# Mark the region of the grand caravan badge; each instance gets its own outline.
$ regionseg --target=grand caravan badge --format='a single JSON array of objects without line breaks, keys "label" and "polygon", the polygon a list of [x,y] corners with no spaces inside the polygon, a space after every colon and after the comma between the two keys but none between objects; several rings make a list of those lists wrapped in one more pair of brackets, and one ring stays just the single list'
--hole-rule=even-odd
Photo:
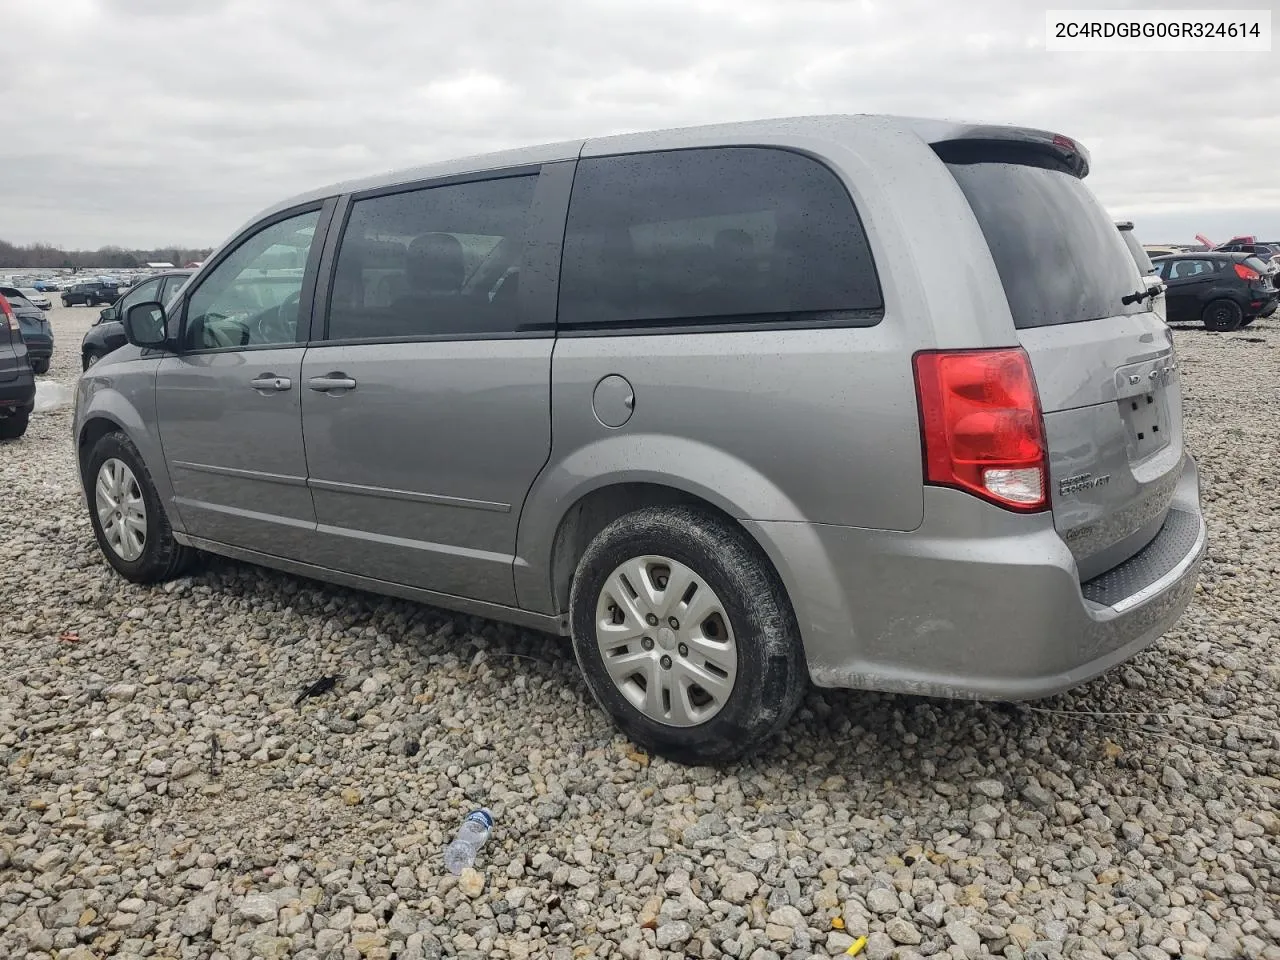
[{"label": "grand caravan badge", "polygon": [[1059,495],[1066,495],[1078,493],[1082,491],[1102,487],[1110,482],[1110,474],[1095,477],[1091,474],[1086,473],[1063,479],[1059,483]]}]

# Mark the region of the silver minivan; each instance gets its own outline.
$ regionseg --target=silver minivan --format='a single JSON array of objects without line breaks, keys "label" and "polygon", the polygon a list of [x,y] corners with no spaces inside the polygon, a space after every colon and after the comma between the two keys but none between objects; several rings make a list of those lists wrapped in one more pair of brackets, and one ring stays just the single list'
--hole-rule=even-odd
[{"label": "silver minivan", "polygon": [[75,441],[95,534],[110,564],[137,583],[175,577],[200,550],[570,636],[591,693],[635,743],[684,762],[724,761],[754,748],[785,724],[809,684],[984,700],[1038,698],[1076,685],[1139,652],[1173,625],[1191,598],[1206,540],[1195,464],[1183,449],[1180,379],[1171,338],[1117,229],[1084,184],[1089,155],[1070,138],[1038,130],[876,116],[829,116],[711,126],[578,141],[453,161],[315,191],[265,211],[210,257],[173,301],[132,305],[124,319],[130,342],[84,373],[76,392]]}]

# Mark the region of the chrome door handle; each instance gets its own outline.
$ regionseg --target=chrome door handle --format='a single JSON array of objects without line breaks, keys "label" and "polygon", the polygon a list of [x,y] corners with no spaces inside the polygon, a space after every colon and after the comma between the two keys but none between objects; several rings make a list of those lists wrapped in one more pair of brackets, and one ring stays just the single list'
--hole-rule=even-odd
[{"label": "chrome door handle", "polygon": [[308,387],[314,391],[323,392],[353,390],[358,386],[356,380],[337,374],[319,377],[313,377],[307,380]]},{"label": "chrome door handle", "polygon": [[250,381],[250,385],[253,389],[261,391],[286,391],[292,388],[292,382],[289,378],[273,376],[269,375],[263,375]]}]

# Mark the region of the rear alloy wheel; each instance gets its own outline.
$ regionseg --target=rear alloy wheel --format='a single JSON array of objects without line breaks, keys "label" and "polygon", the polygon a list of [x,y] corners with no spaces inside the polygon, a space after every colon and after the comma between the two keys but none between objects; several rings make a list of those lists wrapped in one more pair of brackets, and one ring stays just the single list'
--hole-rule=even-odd
[{"label": "rear alloy wheel", "polygon": [[125,578],[138,583],[154,583],[172,579],[189,565],[194,552],[176,541],[146,465],[132,443],[123,433],[107,433],[96,442],[85,463],[85,481],[90,508],[90,517],[95,536],[106,559]]},{"label": "rear alloy wheel", "polygon": [[95,364],[101,359],[101,355],[95,351],[90,350],[83,353],[82,358],[82,369],[87,370]]},{"label": "rear alloy wheel", "polygon": [[1210,302],[1204,309],[1202,313],[1202,321],[1207,330],[1219,332],[1228,332],[1238,329],[1243,323],[1243,311],[1238,304],[1230,300],[1223,299]]},{"label": "rear alloy wheel", "polygon": [[576,656],[592,694],[626,735],[649,751],[682,763],[699,764],[726,762],[759,747],[789,720],[809,682],[795,617],[781,581],[755,543],[731,521],[692,507],[655,507],[640,510],[611,522],[590,544],[577,566],[570,597],[572,638]]}]

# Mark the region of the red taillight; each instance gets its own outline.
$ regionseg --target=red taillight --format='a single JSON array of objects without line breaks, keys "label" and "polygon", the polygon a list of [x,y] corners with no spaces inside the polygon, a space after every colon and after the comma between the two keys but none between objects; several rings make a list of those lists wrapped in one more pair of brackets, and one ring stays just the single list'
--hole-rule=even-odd
[{"label": "red taillight", "polygon": [[1077,147],[1074,141],[1060,134],[1054,134],[1051,141],[1054,145],[1073,153],[1077,151]]},{"label": "red taillight", "polygon": [[927,351],[915,354],[914,363],[922,432],[926,483],[962,489],[1005,508],[1027,512],[1041,510],[1048,506],[1046,451],[1040,405],[1028,356],[1020,347],[999,350]]},{"label": "red taillight", "polygon": [[20,331],[20,325],[7,299],[2,295],[0,295],[0,313],[5,317],[8,327],[12,331]]},{"label": "red taillight", "polygon": [[1242,263],[1238,263],[1233,265],[1235,273],[1242,279],[1248,281],[1252,281],[1261,279],[1261,274],[1253,269]]}]

